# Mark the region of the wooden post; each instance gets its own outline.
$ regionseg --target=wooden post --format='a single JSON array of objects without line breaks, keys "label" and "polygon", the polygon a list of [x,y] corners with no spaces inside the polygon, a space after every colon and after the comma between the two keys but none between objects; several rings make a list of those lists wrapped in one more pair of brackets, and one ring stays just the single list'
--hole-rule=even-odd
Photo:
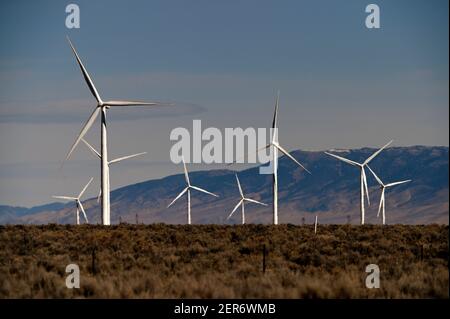
[{"label": "wooden post", "polygon": [[317,214],[315,217],[314,231],[315,235],[317,232],[318,218]]},{"label": "wooden post", "polygon": [[263,248],[263,272],[265,275],[266,267],[266,246],[264,243]]},{"label": "wooden post", "polygon": [[97,272],[96,267],[96,251],[97,247],[94,247],[92,250],[92,261],[91,268],[93,275],[96,275]]}]

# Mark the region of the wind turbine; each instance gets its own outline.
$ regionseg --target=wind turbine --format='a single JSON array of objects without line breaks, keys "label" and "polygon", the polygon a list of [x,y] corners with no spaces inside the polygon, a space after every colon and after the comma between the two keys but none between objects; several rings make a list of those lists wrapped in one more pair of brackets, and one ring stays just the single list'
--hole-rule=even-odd
[{"label": "wind turbine", "polygon": [[106,110],[112,107],[141,106],[154,106],[160,104],[155,102],[141,102],[117,100],[103,101],[98,92],[91,78],[83,64],[75,48],[68,37],[67,38],[85,80],[93,96],[95,97],[97,104],[94,110],[82,128],[65,159],[67,161],[78,144],[93,124],[97,117],[101,112],[101,187],[103,196],[102,197],[102,225],[110,225],[110,195],[109,178],[108,163],[107,140]]},{"label": "wind turbine", "polygon": [[240,205],[241,206],[242,216],[242,224],[245,224],[245,210],[244,205],[245,207],[245,201],[251,202],[254,203],[265,206],[267,206],[267,204],[248,198],[244,196],[242,188],[237,174],[235,174],[237,183],[239,190],[240,196],[241,198],[237,205],[236,205],[230,214],[227,218],[227,220],[230,218],[237,209]]},{"label": "wind turbine", "polygon": [[[112,164],[120,162],[124,160],[136,157],[142,155],[146,154],[148,152],[142,152],[140,153],[133,154],[131,155],[125,156],[108,161],[107,166],[108,172],[110,164]],[[95,155],[101,160],[101,154],[91,145],[83,138],[82,140],[89,149]],[[100,187],[100,189],[97,201],[99,202],[102,193],[102,189]],[[108,177],[109,179],[109,171],[108,173]],[[109,181],[108,179],[108,185],[109,183],[110,185]]]},{"label": "wind turbine", "polygon": [[358,167],[360,170],[360,211],[361,225],[364,225],[365,219],[365,205],[364,194],[367,197],[368,205],[370,205],[370,202],[365,168],[369,162],[373,160],[379,153],[393,142],[392,140],[375,152],[362,163],[358,163],[354,161],[345,158],[325,151],[325,154],[329,155],[346,163]]},{"label": "wind turbine", "polygon": [[274,114],[272,124],[272,128],[273,130],[272,135],[272,139],[270,143],[264,147],[258,150],[258,152],[272,147],[272,151],[273,159],[272,157],[273,179],[273,224],[278,225],[278,177],[277,173],[278,169],[278,151],[280,151],[289,158],[306,171],[310,174],[312,173],[308,170],[299,162],[286,150],[279,144],[278,137],[278,119],[279,97],[279,90],[278,92],[276,101]]},{"label": "wind turbine", "polygon": [[387,188],[409,182],[412,180],[407,180],[385,184],[380,179],[371,168],[367,165],[368,168],[371,172],[377,181],[380,186],[381,190],[381,194],[378,212],[377,217],[379,217],[381,209],[382,211],[382,223],[384,226],[386,221],[385,210],[385,192],[386,188]]},{"label": "wind turbine", "polygon": [[85,219],[86,223],[88,223],[88,219],[83,206],[80,200],[81,197],[84,193],[92,181],[93,179],[92,177],[82,190],[77,197],[61,196],[52,196],[52,197],[57,199],[72,200],[76,202],[76,224],[79,225],[80,223],[80,218],[79,211],[81,210]]},{"label": "wind turbine", "polygon": [[191,222],[191,204],[190,200],[191,196],[191,189],[194,190],[208,194],[216,197],[220,197],[219,196],[213,193],[207,191],[201,188],[191,185],[188,173],[185,162],[183,157],[183,163],[185,179],[187,185],[178,195],[167,207],[168,208],[173,204],[182,196],[187,192],[187,222],[190,226]]}]

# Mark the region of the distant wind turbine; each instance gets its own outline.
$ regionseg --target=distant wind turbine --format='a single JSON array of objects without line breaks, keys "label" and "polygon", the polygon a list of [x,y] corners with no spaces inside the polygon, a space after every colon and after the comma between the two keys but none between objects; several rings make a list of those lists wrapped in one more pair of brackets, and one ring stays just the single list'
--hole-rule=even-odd
[{"label": "distant wind turbine", "polygon": [[[148,152],[142,152],[140,153],[133,154],[131,155],[125,156],[108,161],[107,165],[108,172],[110,164],[112,164],[120,162],[124,160],[136,157],[142,155],[146,154]],[[90,144],[83,138],[82,140],[89,149],[95,155],[101,160],[101,154]],[[98,203],[99,201],[102,193],[102,189],[100,188],[99,194],[97,200]],[[107,175],[109,179],[110,177],[109,171],[108,173]],[[110,184],[110,181],[108,181],[108,184]]]},{"label": "distant wind turbine", "polygon": [[376,157],[379,153],[393,142],[392,140],[375,152],[362,163],[362,164],[328,152],[324,153],[342,161],[348,164],[358,167],[360,170],[360,213],[361,225],[364,225],[365,221],[365,204],[364,195],[366,194],[368,205],[370,205],[370,201],[369,196],[367,181],[365,170],[365,166]]},{"label": "distant wind turbine", "polygon": [[185,162],[183,157],[183,163],[185,179],[187,185],[179,194],[167,207],[168,208],[173,204],[182,196],[186,193],[187,193],[187,222],[190,226],[191,222],[191,200],[190,202],[191,194],[191,189],[194,190],[208,194],[216,197],[220,197],[219,196],[215,194],[198,187],[191,185],[188,173]]},{"label": "distant wind turbine", "polygon": [[149,106],[162,105],[161,103],[153,102],[141,102],[117,100],[103,101],[100,96],[91,78],[83,64],[75,48],[68,37],[67,38],[85,80],[93,96],[95,97],[97,104],[94,110],[82,128],[65,159],[67,161],[78,144],[91,127],[98,116],[101,112],[101,187],[103,196],[102,197],[102,225],[110,225],[110,195],[108,163],[107,140],[106,110],[112,107],[141,106]]},{"label": "distant wind turbine", "polygon": [[371,172],[377,181],[380,186],[381,190],[381,195],[380,200],[377,217],[379,217],[381,209],[382,211],[382,223],[384,226],[386,222],[385,209],[385,192],[386,188],[387,188],[405,183],[409,182],[412,180],[407,180],[385,184],[380,179],[371,168],[367,165],[368,168]]},{"label": "distant wind turbine", "polygon": [[80,216],[79,211],[81,210],[85,219],[86,223],[88,223],[88,219],[83,206],[80,200],[80,199],[92,181],[93,179],[92,177],[82,190],[77,197],[61,196],[52,196],[52,197],[57,199],[72,200],[76,202],[76,224],[79,225],[80,223]]},{"label": "distant wind turbine", "polygon": [[236,206],[234,208],[230,214],[227,218],[227,220],[230,219],[233,214],[237,209],[240,205],[241,206],[242,218],[242,224],[245,224],[245,208],[244,208],[246,200],[248,202],[250,202],[255,203],[260,205],[267,206],[267,204],[248,198],[244,196],[242,188],[237,174],[235,174],[238,187],[241,199],[240,200]]},{"label": "distant wind turbine", "polygon": [[279,97],[279,91],[278,91],[273,119],[272,126],[273,131],[272,140],[269,144],[262,148],[257,151],[261,151],[272,147],[273,151],[272,153],[273,157],[272,159],[273,171],[273,224],[278,225],[278,151],[280,151],[285,155],[310,174],[312,173],[308,170],[299,162],[286,150],[279,144],[278,137],[278,119]]}]

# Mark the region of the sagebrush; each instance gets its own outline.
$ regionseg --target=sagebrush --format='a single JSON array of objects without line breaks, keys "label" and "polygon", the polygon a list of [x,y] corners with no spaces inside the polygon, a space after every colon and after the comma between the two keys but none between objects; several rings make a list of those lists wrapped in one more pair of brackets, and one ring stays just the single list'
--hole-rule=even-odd
[{"label": "sagebrush", "polygon": [[[239,225],[233,226],[211,225],[137,225],[121,224],[107,227],[90,225],[0,226],[0,298],[7,298],[448,298],[448,226],[431,225],[423,226],[408,226],[404,225],[382,226],[319,225],[318,234],[314,234],[313,226],[277,225]],[[81,273],[81,289],[68,289],[65,285],[65,266],[71,263],[79,265]],[[377,264],[381,271],[381,288],[368,290],[365,285],[367,264]],[[265,245],[266,265],[263,272],[263,253]]]}]

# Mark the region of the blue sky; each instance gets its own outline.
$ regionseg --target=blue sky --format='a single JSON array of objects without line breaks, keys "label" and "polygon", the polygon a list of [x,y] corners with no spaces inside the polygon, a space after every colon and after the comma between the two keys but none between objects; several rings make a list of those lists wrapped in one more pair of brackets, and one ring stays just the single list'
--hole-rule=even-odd
[{"label": "blue sky", "polygon": [[[204,126],[227,127],[267,127],[270,123],[276,89],[281,89],[280,140],[287,148],[323,150],[334,147],[351,148],[381,145],[393,137],[396,145],[448,145],[448,1],[232,1],[74,1],[81,9],[81,28],[69,30],[65,27],[65,6],[71,2],[38,1],[17,1],[0,4],[0,81],[0,204],[31,205],[49,202],[55,191],[75,192],[92,176],[97,178],[89,196],[95,194],[98,181],[98,163],[82,146],[61,173],[58,168],[81,126],[92,110],[94,103],[76,65],[65,36],[70,36],[104,98],[175,101],[177,107],[172,111],[116,110],[109,112],[111,156],[148,151],[147,157],[118,166],[111,174],[113,188],[179,172],[181,168],[169,162],[170,132],[175,127],[192,127],[192,119],[202,119]],[[365,27],[365,5],[377,3],[381,10],[381,29],[371,31]],[[98,126],[87,137],[98,146]],[[199,165],[192,169],[212,168]]]}]

